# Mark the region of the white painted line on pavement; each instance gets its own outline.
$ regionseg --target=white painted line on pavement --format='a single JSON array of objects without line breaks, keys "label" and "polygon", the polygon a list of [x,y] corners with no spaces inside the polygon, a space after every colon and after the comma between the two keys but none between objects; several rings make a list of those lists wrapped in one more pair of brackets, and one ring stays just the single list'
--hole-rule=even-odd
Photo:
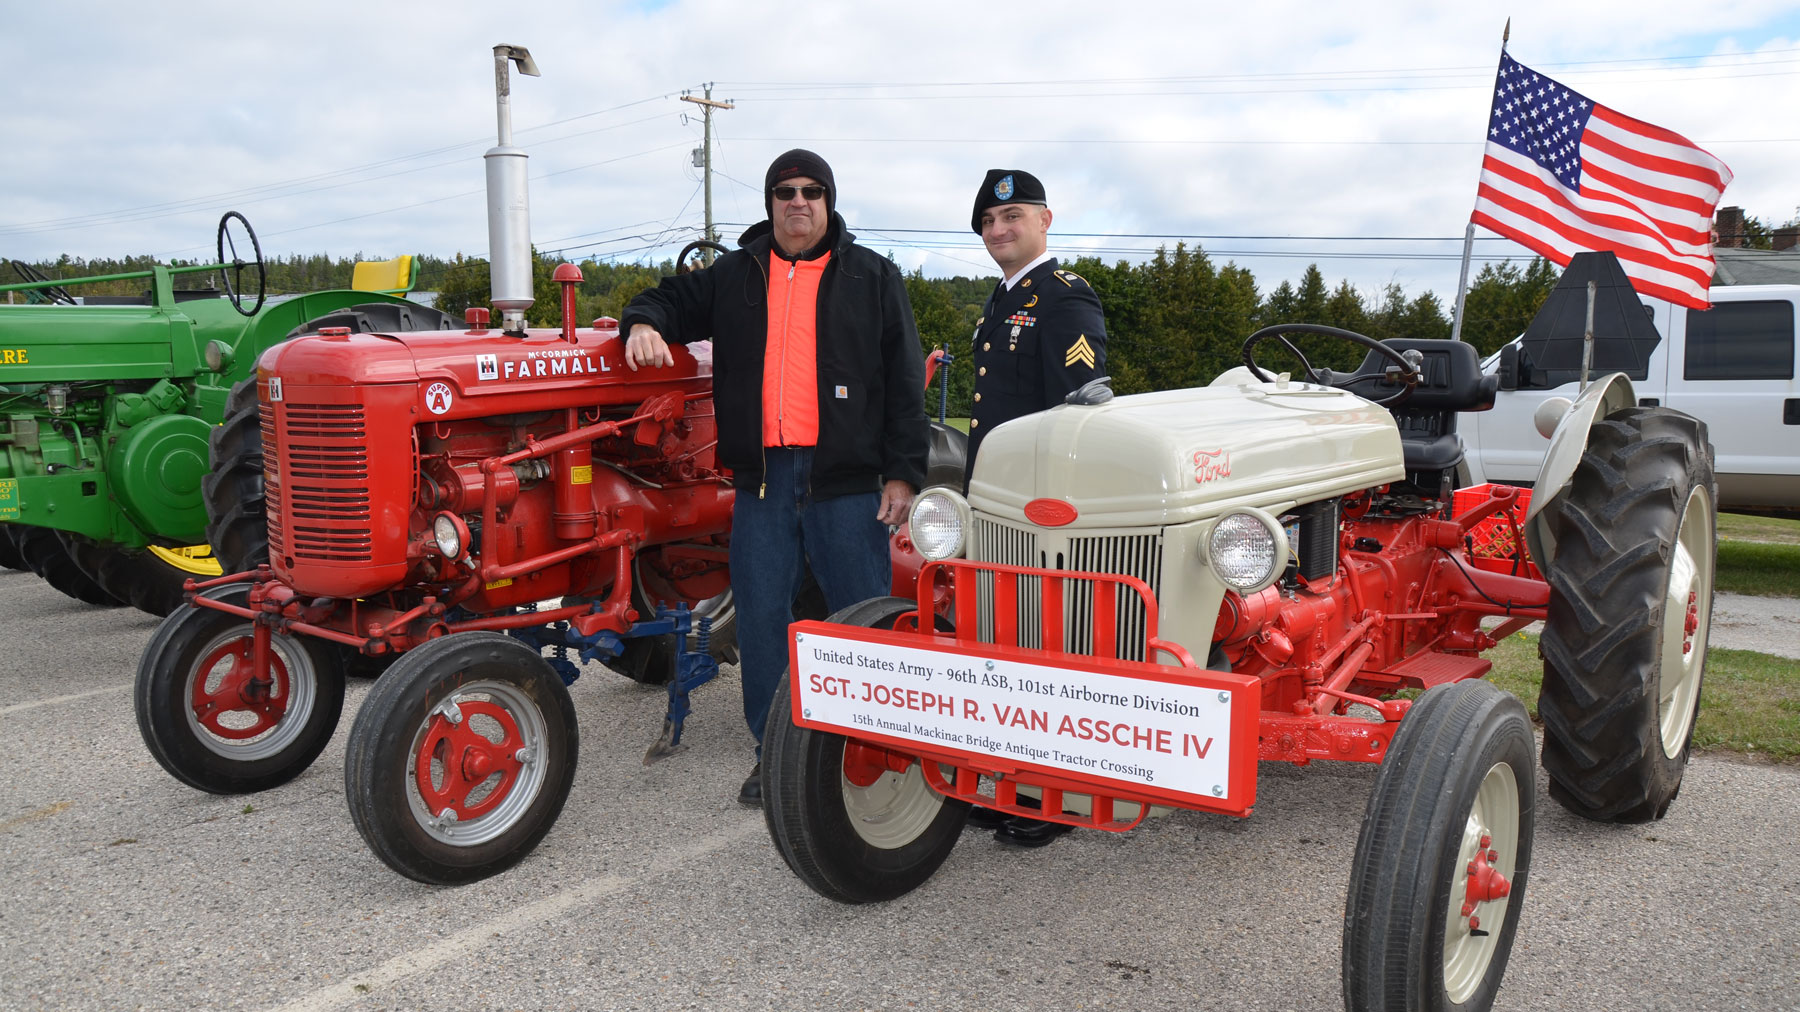
[{"label": "white painted line on pavement", "polygon": [[44,706],[54,705],[84,699],[98,695],[129,690],[133,687],[132,683],[42,699],[0,707],[0,716]]},{"label": "white painted line on pavement", "polygon": [[566,912],[628,888],[766,831],[761,813],[743,825],[705,837],[689,845],[666,851],[635,876],[604,875],[589,881],[575,889],[531,903],[432,944],[394,958],[372,968],[348,973],[344,982],[323,988],[292,1002],[273,1008],[269,1012],[320,1012],[368,997],[378,989],[453,962],[479,950],[492,949],[495,936],[544,923]]}]

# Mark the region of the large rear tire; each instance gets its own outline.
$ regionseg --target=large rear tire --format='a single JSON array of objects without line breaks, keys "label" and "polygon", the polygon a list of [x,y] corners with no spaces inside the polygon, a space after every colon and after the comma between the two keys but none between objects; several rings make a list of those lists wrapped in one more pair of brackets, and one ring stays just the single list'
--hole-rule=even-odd
[{"label": "large rear tire", "polygon": [[[969,804],[937,794],[926,782],[916,761],[903,773],[859,762],[859,746],[844,736],[797,726],[793,723],[790,679],[784,676],[771,706],[762,759],[762,790],[766,825],[783,859],[801,880],[821,895],[845,903],[879,902],[902,896],[927,881],[950,855],[968,818]],[[900,615],[917,609],[917,602],[894,597],[873,599],[845,608],[827,621],[866,628],[892,628]]]},{"label": "large rear tire", "polygon": [[0,569],[27,571],[28,567],[18,549],[15,534],[15,525],[9,522],[0,522]]},{"label": "large rear tire", "polygon": [[211,469],[201,483],[207,510],[207,537],[225,573],[247,572],[269,559],[260,408],[255,375],[235,384],[229,395],[222,424],[212,430],[209,442]]},{"label": "large rear tire", "polygon": [[[665,686],[673,676],[678,652],[677,636],[671,635],[638,637],[627,640],[619,657],[612,667],[632,680],[644,685]],[[736,639],[736,610],[732,591],[728,589],[718,595],[691,605],[693,635],[698,635],[700,618],[711,618],[708,652],[722,663],[735,663],[738,659]],[[672,588],[654,578],[643,561],[633,562],[632,604],[642,618],[654,617],[658,602],[677,597]]]},{"label": "large rear tire", "polygon": [[148,548],[138,549],[100,543],[78,535],[64,534],[65,547],[82,570],[109,594],[148,614],[163,617],[184,605],[184,587],[186,579],[207,580],[223,573],[205,546],[186,550]]},{"label": "large rear tire", "polygon": [[1484,1010],[1492,1007],[1514,940],[1529,870],[1534,819],[1533,730],[1520,701],[1484,681],[1466,681],[1432,688],[1419,697],[1405,717],[1377,774],[1355,851],[1343,927],[1342,952],[1345,1005],[1350,1012],[1412,1012],[1416,1010]]},{"label": "large rear tire", "polygon": [[[249,669],[253,646],[253,627],[248,620],[215,609],[183,606],[163,621],[144,650],[136,676],[134,700],[139,730],[152,755],[174,777],[195,788],[220,795],[262,791],[290,781],[310,766],[331,738],[342,710],[344,680],[337,653],[321,640],[271,635],[271,680],[255,679]],[[239,584],[208,591],[206,595],[243,605],[249,588]]]},{"label": "large rear tire", "polygon": [[1671,409],[1631,407],[1595,424],[1568,490],[1552,508],[1548,529],[1554,540],[1543,568],[1552,592],[1542,646],[1545,673],[1538,706],[1545,728],[1543,763],[1551,796],[1572,812],[1599,821],[1634,823],[1661,818],[1679,791],[1697,717],[1713,599],[1716,556],[1716,492],[1712,451],[1703,422]]},{"label": "large rear tire", "polygon": [[576,711],[562,682],[538,652],[511,637],[492,632],[470,632],[432,640],[404,654],[379,678],[356,718],[348,744],[345,771],[346,794],[353,822],[372,851],[389,867],[410,879],[433,884],[456,884],[489,877],[518,863],[541,841],[556,821],[570,791],[579,752]]},{"label": "large rear tire", "polygon": [[29,569],[65,595],[87,604],[108,607],[119,607],[126,603],[104,589],[83,570],[67,549],[59,532],[53,529],[21,525],[15,529],[16,542],[21,558]]}]

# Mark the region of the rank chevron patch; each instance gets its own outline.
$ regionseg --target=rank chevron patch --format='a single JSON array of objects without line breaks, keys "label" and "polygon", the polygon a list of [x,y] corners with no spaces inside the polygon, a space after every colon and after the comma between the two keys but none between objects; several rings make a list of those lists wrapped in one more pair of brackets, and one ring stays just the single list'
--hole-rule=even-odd
[{"label": "rank chevron patch", "polygon": [[1075,343],[1070,346],[1065,358],[1065,366],[1073,365],[1078,362],[1083,363],[1090,369],[1095,368],[1096,362],[1096,357],[1093,349],[1085,335],[1081,335]]}]

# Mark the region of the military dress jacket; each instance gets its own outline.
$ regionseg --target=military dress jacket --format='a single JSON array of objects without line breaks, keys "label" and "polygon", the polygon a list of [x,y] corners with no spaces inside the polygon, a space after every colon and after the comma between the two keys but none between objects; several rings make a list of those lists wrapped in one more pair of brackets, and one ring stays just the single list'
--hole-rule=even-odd
[{"label": "military dress jacket", "polygon": [[976,375],[969,430],[966,483],[985,434],[1004,422],[1062,404],[1068,393],[1105,373],[1105,324],[1100,301],[1088,282],[1075,273],[1060,269],[1054,257],[1035,267],[1009,291],[997,283],[974,332],[973,359]]}]

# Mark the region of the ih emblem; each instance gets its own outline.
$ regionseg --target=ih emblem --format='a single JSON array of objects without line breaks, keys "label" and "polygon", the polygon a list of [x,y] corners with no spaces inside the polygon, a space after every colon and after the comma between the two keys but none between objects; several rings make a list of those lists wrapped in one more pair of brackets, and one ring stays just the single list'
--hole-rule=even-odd
[{"label": "ih emblem", "polygon": [[453,392],[447,384],[442,382],[435,382],[429,386],[425,392],[425,402],[428,409],[434,414],[441,415],[447,413],[451,408],[453,401]]},{"label": "ih emblem", "polygon": [[499,380],[499,368],[496,354],[480,354],[476,356],[478,381]]}]

